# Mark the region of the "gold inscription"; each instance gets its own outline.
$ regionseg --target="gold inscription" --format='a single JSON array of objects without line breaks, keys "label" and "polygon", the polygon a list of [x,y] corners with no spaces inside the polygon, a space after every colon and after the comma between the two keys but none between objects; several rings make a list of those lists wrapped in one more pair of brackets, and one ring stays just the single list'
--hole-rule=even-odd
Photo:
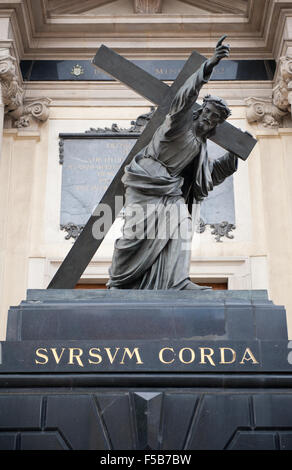
[{"label": "gold inscription", "polygon": [[[106,364],[113,365],[117,364],[122,365],[132,362],[138,365],[143,365],[143,351],[138,347],[125,347],[92,347],[87,350],[77,347],[56,347],[48,348],[40,347],[35,350],[35,356],[34,360],[35,364],[42,366],[52,362],[58,365],[75,365],[79,367],[83,367],[87,364],[94,365]],[[251,348],[247,347],[239,352],[230,347],[217,347],[219,348],[203,347],[194,348],[188,347],[184,347],[176,350],[170,346],[165,346],[158,351],[158,358],[161,363],[169,366],[177,364],[181,364],[190,365],[195,364],[216,367],[216,365],[227,365],[236,363],[242,366],[250,364],[255,365],[259,364],[257,359]]]},{"label": "gold inscription", "polygon": [[246,349],[243,356],[241,362],[240,360],[240,364],[244,364],[244,362],[252,361],[253,364],[257,364],[259,363],[256,359],[254,355],[250,349],[251,348],[246,348]]},{"label": "gold inscription", "polygon": [[[106,360],[111,364],[118,363],[123,365],[129,361],[134,361],[138,366],[143,364],[139,347],[135,347],[131,349],[127,347],[119,348],[121,347],[116,347],[114,351],[112,348],[102,348],[103,352],[99,347],[90,348],[88,351],[88,356],[86,359],[83,349],[78,347],[72,348],[67,348],[64,347],[60,348],[37,348],[35,352],[36,357],[35,360],[35,364],[44,365],[52,361],[57,364],[77,365],[83,368],[85,363],[96,365],[100,364]],[[101,354],[104,353],[105,357]]]},{"label": "gold inscription", "polygon": [[51,348],[52,353],[55,360],[58,365],[60,361],[65,350],[65,348],[62,348],[61,353],[58,355],[56,348]]},{"label": "gold inscription", "polygon": [[38,348],[36,351],[36,356],[40,358],[44,359],[44,361],[41,361],[35,360],[36,365],[37,364],[43,364],[41,365],[48,363],[48,356],[40,351],[45,351],[47,354],[47,349],[43,348]]},{"label": "gold inscription", "polygon": [[[71,365],[75,364],[74,363],[74,360],[75,358],[79,366],[84,367],[84,366],[81,360],[81,356],[83,355],[83,350],[80,348],[69,348],[69,360],[68,364]],[[75,352],[76,351],[78,352]]]},{"label": "gold inscription", "polygon": [[143,364],[143,363],[140,356],[139,352],[139,348],[134,348],[133,352],[130,351],[129,348],[124,348],[124,352],[122,360],[120,363],[120,364],[124,364],[125,362],[125,356],[128,355],[129,359],[132,359],[135,354],[136,357],[136,364]]},{"label": "gold inscription", "polygon": [[[97,359],[97,361],[93,361],[90,359],[88,360],[89,364],[100,364],[102,362],[102,358],[100,354],[100,348],[91,348],[89,351],[89,356]],[[97,351],[98,351],[98,353],[94,352]]]},{"label": "gold inscription", "polygon": [[117,352],[121,349],[116,347],[116,351],[115,351],[114,355],[112,355],[111,350],[111,348],[105,348],[105,350],[107,353],[110,363],[113,364],[114,361],[116,357],[117,353]]},{"label": "gold inscription", "polygon": [[[203,347],[205,348],[199,348],[201,352],[201,359],[200,364],[206,364],[206,360],[205,359],[207,358],[209,362],[212,366],[215,366],[215,364],[212,358],[213,354],[214,356],[214,351],[212,348],[206,347],[207,348]],[[207,349],[208,353],[208,354],[205,352]]]},{"label": "gold inscription", "polygon": [[169,68],[155,68],[155,73],[159,75],[170,74],[178,74],[180,70],[179,69]]},{"label": "gold inscription", "polygon": [[[185,364],[189,364],[193,362],[194,362],[195,358],[195,353],[193,349],[189,348],[183,348],[179,351],[179,355],[178,355],[180,362],[181,362]],[[186,351],[188,352],[189,360],[185,360],[186,354],[184,354],[185,352]]]},{"label": "gold inscription", "polygon": [[169,364],[173,363],[175,359],[174,358],[169,361],[166,361],[164,357],[164,352],[167,350],[172,351],[173,355],[174,354],[174,350],[173,348],[165,347],[166,348],[162,348],[159,352],[159,358],[160,362],[167,364]]},{"label": "gold inscription", "polygon": [[[236,352],[231,348],[225,347],[219,348],[220,350],[220,357],[221,359],[220,364],[230,364],[236,361]],[[231,360],[227,361],[226,362],[225,352],[227,351],[231,352]]]}]

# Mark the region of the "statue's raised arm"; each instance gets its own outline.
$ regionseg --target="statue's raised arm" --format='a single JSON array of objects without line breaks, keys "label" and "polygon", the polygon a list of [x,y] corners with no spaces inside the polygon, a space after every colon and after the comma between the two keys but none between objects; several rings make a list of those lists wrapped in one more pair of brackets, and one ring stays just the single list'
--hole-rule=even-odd
[{"label": "statue's raised arm", "polygon": [[229,57],[230,48],[229,44],[223,44],[223,42],[227,36],[225,35],[219,39],[212,57],[203,63],[199,70],[189,77],[177,93],[171,105],[169,113],[170,115],[190,111],[197,99],[202,86],[209,80],[214,67],[224,58]]}]

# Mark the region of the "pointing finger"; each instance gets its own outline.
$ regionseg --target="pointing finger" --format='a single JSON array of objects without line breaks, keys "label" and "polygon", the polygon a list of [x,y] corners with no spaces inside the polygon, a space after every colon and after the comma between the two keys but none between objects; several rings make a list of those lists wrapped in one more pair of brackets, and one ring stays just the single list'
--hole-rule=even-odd
[{"label": "pointing finger", "polygon": [[221,46],[221,45],[223,42],[227,37],[227,35],[223,35],[219,40],[217,43],[216,48],[220,46]]}]

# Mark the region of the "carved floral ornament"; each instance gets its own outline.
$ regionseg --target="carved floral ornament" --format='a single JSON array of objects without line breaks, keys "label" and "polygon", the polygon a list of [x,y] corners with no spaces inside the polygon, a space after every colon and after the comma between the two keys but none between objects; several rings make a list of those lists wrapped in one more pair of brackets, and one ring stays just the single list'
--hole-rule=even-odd
[{"label": "carved floral ornament", "polygon": [[[229,233],[237,228],[235,225],[226,221],[220,223],[214,224],[209,224],[205,223],[203,219],[200,219],[199,223],[195,228],[196,232],[200,234],[204,233],[209,225],[212,230],[210,235],[214,235],[215,241],[222,243],[221,237],[222,238],[224,237],[232,240],[235,236]],[[69,223],[60,225],[60,230],[67,232],[64,238],[68,240],[72,238],[74,241],[78,238],[82,231],[85,225],[76,224],[71,222]],[[124,207],[120,213],[120,217],[124,218],[125,214],[124,213]]]},{"label": "carved floral ornament", "polygon": [[247,119],[249,123],[257,122],[265,127],[274,128],[280,126],[284,117],[291,113],[292,93],[292,57],[290,56],[280,57],[279,64],[279,77],[273,90],[272,98],[268,99],[257,98],[251,97],[245,100],[247,108],[246,115],[247,113]]},{"label": "carved floral ornament", "polygon": [[40,99],[36,101],[24,99],[24,90],[19,84],[16,69],[16,59],[8,54],[5,54],[5,49],[4,51],[0,49],[0,82],[5,114],[9,116],[13,119],[15,127],[19,128],[28,127],[31,123],[31,118],[43,122],[47,120],[49,115],[49,111],[48,107],[51,101],[48,98]]}]

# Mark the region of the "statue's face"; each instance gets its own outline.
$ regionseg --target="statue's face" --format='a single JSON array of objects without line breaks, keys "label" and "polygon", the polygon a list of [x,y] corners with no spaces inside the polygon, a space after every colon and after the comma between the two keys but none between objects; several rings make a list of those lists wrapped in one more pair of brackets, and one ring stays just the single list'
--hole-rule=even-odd
[{"label": "statue's face", "polygon": [[201,113],[197,119],[196,128],[197,132],[203,135],[211,131],[217,124],[221,122],[221,117],[220,112],[217,107],[213,104],[207,102],[204,106]]}]

